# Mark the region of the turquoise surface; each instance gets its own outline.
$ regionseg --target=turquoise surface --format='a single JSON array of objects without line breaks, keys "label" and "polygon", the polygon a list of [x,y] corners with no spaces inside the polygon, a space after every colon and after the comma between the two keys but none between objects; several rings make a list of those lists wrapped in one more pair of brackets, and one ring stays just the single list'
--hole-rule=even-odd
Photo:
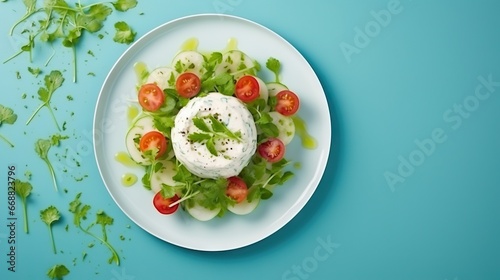
[{"label": "turquoise surface", "polygon": [[[125,13],[112,12],[100,33],[105,37],[86,34],[78,48],[78,82],[72,84],[71,51],[54,44],[57,53],[48,66],[44,66],[53,49],[37,43],[31,64],[26,53],[0,66],[2,85],[0,104],[14,109],[19,118],[14,125],[1,124],[0,133],[16,145],[12,148],[0,140],[0,279],[48,279],[46,272],[54,264],[65,264],[71,273],[63,279],[290,279],[431,279],[435,280],[500,279],[500,95],[500,1],[422,1],[412,0],[332,1],[251,1],[247,0],[183,1],[140,1],[137,7]],[[223,13],[247,18],[272,29],[294,45],[311,64],[323,84],[330,107],[333,133],[329,163],[318,189],[306,206],[289,224],[271,236],[251,246],[227,252],[201,252],[180,248],[153,237],[130,221],[115,204],[102,183],[92,151],[92,119],[99,90],[109,70],[128,45],[113,43],[114,23],[125,19],[140,37],[153,28],[175,18],[200,13]],[[44,75],[55,69],[64,70],[65,83],[51,99],[55,115],[69,138],[49,151],[56,167],[60,191],[54,191],[47,167],[34,151],[34,142],[58,132],[47,109],[43,108],[28,126],[25,122],[40,103],[36,96]],[[122,258],[120,266],[108,264],[109,250],[74,226],[68,204],[81,191],[81,201],[92,206],[85,224],[89,225],[99,208],[115,219],[107,236]],[[9,27],[26,12],[21,1],[0,2],[0,60],[5,60],[25,44],[26,35],[20,32],[30,24],[22,23],[10,37]],[[33,192],[28,201],[29,234],[24,233],[20,200],[16,205],[16,229],[11,235],[8,205],[8,168],[15,166],[15,178],[32,182]],[[39,219],[39,211],[50,205],[56,205],[64,216],[52,227],[58,254],[52,253],[47,226]],[[10,242],[15,239],[15,272],[10,271]],[[27,67],[40,67],[43,73],[36,78]]]}]

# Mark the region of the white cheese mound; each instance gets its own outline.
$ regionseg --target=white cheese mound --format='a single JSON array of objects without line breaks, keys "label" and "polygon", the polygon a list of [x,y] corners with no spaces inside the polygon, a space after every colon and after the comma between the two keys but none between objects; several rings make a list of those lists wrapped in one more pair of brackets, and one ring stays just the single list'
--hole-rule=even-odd
[{"label": "white cheese mound", "polygon": [[[198,176],[204,178],[217,178],[222,177],[226,178],[238,175],[241,171],[248,163],[256,151],[257,139],[257,133],[253,117],[244,104],[237,97],[223,95],[217,92],[213,92],[203,97],[196,97],[190,100],[186,106],[181,109],[175,119],[174,127],[171,132],[171,140],[174,152],[177,158],[189,171]],[[217,155],[212,154],[208,149],[206,145],[206,141],[196,142],[189,140],[189,135],[195,133],[205,133],[193,124],[193,118],[202,118],[210,128],[212,122],[207,118],[211,115],[215,117],[228,128],[231,132],[240,134],[240,140],[231,139],[222,136],[214,138]]]}]

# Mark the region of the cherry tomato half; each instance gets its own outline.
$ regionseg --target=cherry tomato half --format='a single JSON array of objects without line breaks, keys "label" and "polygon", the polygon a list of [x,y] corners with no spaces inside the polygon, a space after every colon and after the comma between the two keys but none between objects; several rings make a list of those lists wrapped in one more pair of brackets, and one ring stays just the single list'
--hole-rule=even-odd
[{"label": "cherry tomato half", "polygon": [[285,116],[290,116],[294,114],[298,111],[299,107],[299,99],[297,95],[293,92],[289,90],[282,90],[276,95],[277,99],[277,103],[275,109],[276,111]]},{"label": "cherry tomato half", "polygon": [[260,96],[260,86],[258,81],[255,77],[248,75],[240,77],[235,85],[235,94],[237,98],[246,103],[250,102],[256,99]]},{"label": "cherry tomato half", "polygon": [[246,184],[240,177],[234,176],[227,179],[228,183],[226,191],[226,195],[233,199],[238,203],[239,203],[245,200],[248,194],[248,189]]},{"label": "cherry tomato half", "polygon": [[184,97],[185,98],[190,98],[196,96],[199,92],[201,88],[201,83],[200,78],[195,74],[190,72],[186,72],[179,75],[176,81],[176,89],[180,96]]},{"label": "cherry tomato half", "polygon": [[149,83],[141,86],[139,90],[138,96],[138,100],[143,109],[147,111],[155,111],[159,109],[163,104],[165,100],[165,96],[162,90],[154,83]]},{"label": "cherry tomato half", "polygon": [[143,153],[150,150],[157,149],[157,153],[156,158],[160,157],[166,152],[167,148],[167,140],[164,135],[160,132],[156,131],[152,131],[148,132],[142,136],[139,142],[139,147],[140,149]]},{"label": "cherry tomato half", "polygon": [[168,198],[164,198],[161,193],[161,191],[160,191],[155,194],[155,195],[153,199],[153,204],[157,211],[161,213],[162,214],[171,214],[175,212],[178,208],[179,207],[179,203],[174,205],[175,206],[170,207],[170,204],[174,203],[180,199],[176,194],[172,197]]},{"label": "cherry tomato half", "polygon": [[285,146],[283,142],[279,139],[277,138],[269,138],[268,140],[260,144],[257,149],[260,156],[261,156],[267,161],[272,163],[280,161],[284,156],[285,152]]}]

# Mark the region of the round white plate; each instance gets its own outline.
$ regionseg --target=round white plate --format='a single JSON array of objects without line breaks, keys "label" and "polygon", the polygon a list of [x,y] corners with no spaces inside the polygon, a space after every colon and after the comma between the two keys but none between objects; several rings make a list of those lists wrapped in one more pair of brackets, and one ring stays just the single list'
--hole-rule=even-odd
[{"label": "round white plate", "polygon": [[[205,251],[220,251],[240,248],[262,240],[277,231],[291,220],[304,206],[317,188],[326,166],[330,149],[331,131],[329,109],[323,88],[310,65],[294,47],[274,32],[254,22],[233,16],[209,14],[204,14],[180,18],[166,23],[154,29],[139,39],[118,59],[105,80],[98,98],[94,118],[94,150],[98,168],[105,185],[113,199],[125,214],[138,225],[151,234],[165,241],[186,248]],[[273,198],[261,202],[255,211],[245,216],[238,216],[229,212],[224,217],[205,222],[197,221],[181,210],[172,215],[165,216],[158,213],[152,205],[153,193],[143,188],[140,182],[144,169],[127,167],[115,160],[115,154],[125,151],[125,134],[128,128],[127,109],[135,95],[136,75],[132,66],[137,62],[143,62],[151,69],[169,64],[183,43],[190,38],[198,38],[200,51],[214,51],[224,49],[231,38],[236,38],[238,48],[262,64],[262,72],[266,72],[265,63],[270,56],[280,60],[282,65],[281,81],[301,97],[301,105],[298,115],[307,122],[309,132],[317,140],[318,146],[312,150],[303,149],[298,136],[288,146],[287,159],[301,162],[301,168],[294,170],[296,176],[282,186],[276,187]],[[121,175],[127,172],[136,173],[139,178],[138,183],[131,187],[124,187],[121,183]],[[268,73],[269,81],[273,76]]]}]

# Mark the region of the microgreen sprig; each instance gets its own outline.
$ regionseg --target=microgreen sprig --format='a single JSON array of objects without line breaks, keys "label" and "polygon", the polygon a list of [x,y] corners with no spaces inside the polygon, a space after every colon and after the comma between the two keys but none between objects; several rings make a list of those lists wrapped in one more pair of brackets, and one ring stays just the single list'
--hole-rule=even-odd
[{"label": "microgreen sprig", "polygon": [[[12,109],[4,106],[0,104],[0,127],[3,123],[7,124],[11,124],[11,125],[15,123],[17,119],[17,116]],[[14,144],[8,140],[8,139],[1,135],[0,134],[0,139],[4,141],[12,147],[14,147]]]}]

